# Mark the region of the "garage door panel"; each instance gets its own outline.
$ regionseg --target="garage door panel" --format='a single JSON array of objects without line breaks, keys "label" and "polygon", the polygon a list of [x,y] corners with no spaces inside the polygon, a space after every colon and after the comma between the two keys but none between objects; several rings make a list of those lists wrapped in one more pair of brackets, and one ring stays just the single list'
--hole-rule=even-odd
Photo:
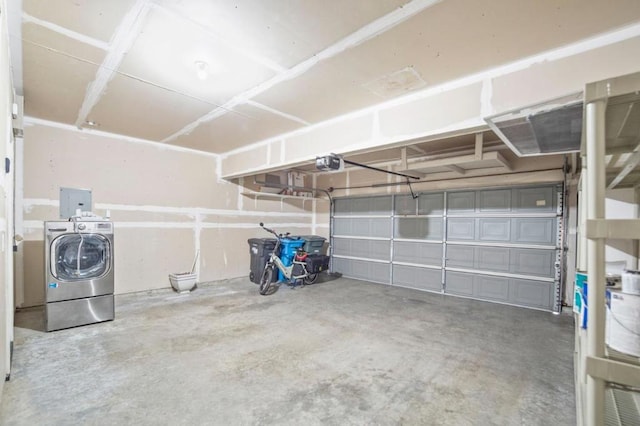
[{"label": "garage door panel", "polygon": [[515,304],[539,308],[546,309],[553,309],[553,283],[539,281],[519,279],[511,279],[511,288],[510,301]]},{"label": "garage door panel", "polygon": [[471,241],[475,239],[475,218],[448,218],[447,223],[447,239],[454,241]]},{"label": "garage door panel", "polygon": [[510,211],[511,205],[511,189],[500,189],[498,190],[482,190],[477,192],[477,204],[479,212],[506,212]]},{"label": "garage door panel", "polygon": [[347,259],[336,257],[333,266],[335,271],[341,273],[346,277],[371,281],[380,283],[389,284],[390,269],[390,265],[391,264],[352,259]]},{"label": "garage door panel", "polygon": [[343,238],[334,238],[333,243],[332,252],[334,255],[351,256],[351,240]]},{"label": "garage door panel", "polygon": [[369,199],[368,211],[369,213],[383,215],[390,214],[392,210],[392,205],[393,199],[389,195],[385,197],[376,197]]},{"label": "garage door panel", "polygon": [[555,229],[556,217],[545,217],[543,218],[512,218],[512,224],[513,242],[523,244],[532,244],[555,245],[556,236],[555,233]]},{"label": "garage door panel", "polygon": [[441,241],[443,234],[443,219],[439,217],[431,217],[427,218],[423,217],[412,218],[408,217],[401,217],[395,219],[395,238],[408,239],[438,240]]},{"label": "garage door panel", "polygon": [[462,214],[471,213],[475,211],[475,204],[476,196],[475,192],[471,191],[467,191],[463,192],[451,192],[447,194],[447,208],[448,214]]},{"label": "garage door panel", "polygon": [[336,199],[334,202],[334,215],[339,216],[341,216],[351,214],[351,206],[353,202],[353,200],[347,199]]},{"label": "garage door panel", "polygon": [[390,219],[384,218],[356,218],[340,217],[334,219],[334,234],[341,236],[377,237],[389,237],[391,233],[391,224]]},{"label": "garage door panel", "polygon": [[393,284],[396,285],[430,291],[441,291],[442,287],[442,275],[440,269],[430,269],[401,265],[393,265]]},{"label": "garage door panel", "polygon": [[374,240],[352,240],[351,247],[352,256],[357,257],[361,257],[382,260],[389,260],[390,256],[390,241]]},{"label": "garage door panel", "polygon": [[335,235],[351,235],[351,218],[345,218],[339,217],[341,218],[334,218],[334,224],[333,222],[334,232]]},{"label": "garage door panel", "polygon": [[410,195],[399,195],[395,197],[395,203],[394,210],[395,214],[400,215],[415,215],[417,211],[417,200]]},{"label": "garage door panel", "polygon": [[477,218],[477,240],[485,242],[509,242],[511,237],[511,222],[509,218]]},{"label": "garage door panel", "polygon": [[507,302],[509,298],[509,278],[491,276],[475,275],[474,278],[474,296],[483,299]]},{"label": "garage door panel", "polygon": [[348,277],[352,276],[351,264],[352,260],[339,257],[333,257],[332,261],[332,265],[333,271],[341,273],[345,276]]},{"label": "garage door panel", "polygon": [[358,257],[381,260],[389,260],[390,254],[390,241],[386,240],[365,240],[353,238],[334,238],[334,254],[339,255],[353,257]]},{"label": "garage door panel", "polygon": [[474,268],[474,257],[475,247],[471,246],[455,245],[447,245],[446,250],[446,267],[470,268]]},{"label": "garage door panel", "polygon": [[473,288],[473,274],[447,271],[445,275],[445,289],[446,293],[469,296],[473,296],[474,293]]},{"label": "garage door panel", "polygon": [[442,291],[447,294],[534,308],[550,310],[558,308],[558,286],[555,267],[558,239],[558,207],[560,186],[547,184],[537,187],[516,187],[422,193],[415,199],[409,194],[365,197],[345,203],[336,203],[333,233],[334,239],[333,254],[346,257],[334,262],[335,270],[349,277],[430,291]]},{"label": "garage door panel", "polygon": [[475,247],[474,254],[474,268],[476,269],[501,272],[509,272],[510,266],[510,248],[494,247]]},{"label": "garage door panel", "polygon": [[441,215],[444,210],[444,193],[434,193],[430,194],[423,194],[418,197],[418,214],[423,215]]},{"label": "garage door panel", "polygon": [[553,277],[555,273],[554,262],[555,254],[555,250],[531,249],[512,249],[511,258],[511,263],[509,272],[519,274],[547,277]]},{"label": "garage door panel", "polygon": [[427,265],[436,266],[441,266],[442,262],[442,245],[438,243],[426,243],[418,242],[398,241],[394,243],[393,256],[393,261]]},{"label": "garage door panel", "polygon": [[512,197],[513,201],[513,212],[535,212],[539,213],[554,212],[556,208],[555,203],[554,188],[550,187],[545,187],[541,188],[514,188]]},{"label": "garage door panel", "polygon": [[334,208],[335,215],[339,216],[346,215],[387,215],[391,213],[392,208],[391,207],[392,199],[389,195],[382,197],[372,197],[336,199],[335,201]]},{"label": "garage door panel", "polygon": [[351,213],[355,215],[383,215],[390,214],[392,209],[392,197],[371,197],[369,198],[359,198],[353,199],[353,203],[351,207]]}]

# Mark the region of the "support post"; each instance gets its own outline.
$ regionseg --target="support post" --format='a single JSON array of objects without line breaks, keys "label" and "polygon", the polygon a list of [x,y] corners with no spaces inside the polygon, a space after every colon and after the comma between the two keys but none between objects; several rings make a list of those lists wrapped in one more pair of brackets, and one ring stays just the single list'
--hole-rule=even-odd
[{"label": "support post", "polygon": [[[605,118],[606,100],[601,99],[586,104],[586,156],[588,173],[587,178],[587,186],[589,193],[587,203],[587,219],[605,219]],[[588,297],[587,356],[601,358],[605,356],[605,272],[604,268],[605,260],[605,239],[588,239],[587,245],[588,261]],[[604,406],[605,386],[604,379],[588,376],[587,381],[586,422],[587,426],[599,426],[604,424]]]},{"label": "support post", "polygon": [[481,133],[476,133],[475,136],[475,159],[478,160],[482,160],[483,158],[483,134]]}]

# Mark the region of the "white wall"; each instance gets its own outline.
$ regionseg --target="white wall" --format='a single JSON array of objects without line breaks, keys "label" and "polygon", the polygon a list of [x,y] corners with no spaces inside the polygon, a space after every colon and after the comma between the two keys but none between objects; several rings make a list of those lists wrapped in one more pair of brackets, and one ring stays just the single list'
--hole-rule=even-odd
[{"label": "white wall", "polygon": [[12,107],[13,99],[13,89],[10,75],[9,46],[6,10],[6,0],[1,0],[0,5],[0,161],[3,165],[0,174],[0,370],[0,396],[1,398],[5,375],[10,374],[10,345],[13,338],[13,284],[12,279],[13,253],[12,249],[13,243],[13,227],[12,223],[13,199],[12,195],[13,181],[13,172],[5,173],[4,168],[5,158],[13,159]]},{"label": "white wall", "polygon": [[24,282],[17,284],[18,305],[23,307],[42,304],[44,300],[44,270],[43,221],[59,219],[59,187],[92,189],[94,213],[104,216],[109,209],[115,225],[115,293],[124,293],[169,287],[168,274],[190,270],[196,252],[200,252],[196,269],[201,283],[249,275],[249,253],[248,238],[270,236],[257,225],[262,221],[277,229],[305,235],[313,233],[314,201],[245,196],[243,186],[220,179],[218,156],[94,131],[80,131],[75,127],[26,118],[24,134],[24,191],[23,195],[24,257]]}]

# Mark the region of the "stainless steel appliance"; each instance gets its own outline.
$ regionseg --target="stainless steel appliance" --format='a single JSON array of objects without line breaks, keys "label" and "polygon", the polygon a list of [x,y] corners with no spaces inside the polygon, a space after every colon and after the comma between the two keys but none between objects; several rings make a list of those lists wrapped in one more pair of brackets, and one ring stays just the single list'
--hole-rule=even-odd
[{"label": "stainless steel appliance", "polygon": [[45,259],[46,267],[45,298],[46,302],[45,327],[46,331],[50,331],[114,319],[114,304],[113,223],[109,221],[84,220],[80,218],[72,221],[45,221]]}]

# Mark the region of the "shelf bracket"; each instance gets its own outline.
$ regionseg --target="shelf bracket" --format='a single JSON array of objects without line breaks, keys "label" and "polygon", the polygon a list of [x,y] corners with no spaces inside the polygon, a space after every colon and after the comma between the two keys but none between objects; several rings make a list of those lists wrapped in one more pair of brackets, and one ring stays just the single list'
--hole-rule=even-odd
[{"label": "shelf bracket", "polygon": [[640,219],[590,219],[586,221],[586,237],[593,240],[602,239],[640,239]]},{"label": "shelf bracket", "polygon": [[640,387],[640,367],[632,364],[616,361],[610,359],[586,356],[586,374],[592,377],[598,378],[608,382],[636,388]]},{"label": "shelf bracket", "polygon": [[626,176],[634,170],[640,161],[640,144],[633,153],[628,158],[625,162],[623,168],[607,187],[607,189],[612,189],[616,187]]}]

